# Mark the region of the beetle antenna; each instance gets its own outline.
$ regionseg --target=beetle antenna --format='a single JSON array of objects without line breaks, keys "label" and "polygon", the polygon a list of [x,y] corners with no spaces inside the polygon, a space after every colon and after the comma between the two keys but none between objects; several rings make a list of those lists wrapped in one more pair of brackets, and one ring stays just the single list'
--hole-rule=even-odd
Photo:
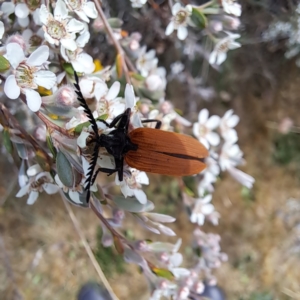
[{"label": "beetle antenna", "polygon": [[84,111],[88,118],[92,126],[92,128],[97,137],[99,136],[98,131],[98,127],[94,117],[83,96],[79,85],[79,79],[77,74],[75,70],[74,73],[75,81],[74,85],[76,89],[75,92],[77,95],[78,96],[77,99],[80,103],[80,104],[84,109]]}]

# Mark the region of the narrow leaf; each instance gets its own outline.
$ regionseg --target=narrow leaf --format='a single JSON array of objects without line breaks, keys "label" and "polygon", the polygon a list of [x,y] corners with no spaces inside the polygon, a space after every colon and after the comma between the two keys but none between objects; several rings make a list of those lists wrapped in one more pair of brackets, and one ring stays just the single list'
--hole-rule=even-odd
[{"label": "narrow leaf", "polygon": [[206,28],[207,24],[207,19],[203,12],[195,8],[193,8],[192,11],[191,19],[195,25],[196,26],[201,29],[202,29]]},{"label": "narrow leaf", "polygon": [[10,139],[10,134],[8,129],[6,128],[4,128],[3,133],[3,142],[5,147],[8,152],[9,153],[11,154],[12,153],[13,147],[12,143]]},{"label": "narrow leaf", "polygon": [[118,78],[121,78],[123,74],[122,58],[120,54],[118,54],[116,58],[116,66],[117,74]]},{"label": "narrow leaf", "polygon": [[4,72],[8,70],[9,68],[10,70],[10,64],[9,62],[4,56],[0,55],[0,72]]},{"label": "narrow leaf", "polygon": [[57,154],[56,161],[57,173],[61,181],[65,186],[69,187],[73,187],[74,183],[74,177],[72,167],[69,161],[64,154],[60,151]]},{"label": "narrow leaf", "polygon": [[124,248],[122,243],[119,238],[120,237],[118,237],[114,235],[113,237],[114,239],[114,244],[116,249],[119,254],[123,254],[124,252]]}]

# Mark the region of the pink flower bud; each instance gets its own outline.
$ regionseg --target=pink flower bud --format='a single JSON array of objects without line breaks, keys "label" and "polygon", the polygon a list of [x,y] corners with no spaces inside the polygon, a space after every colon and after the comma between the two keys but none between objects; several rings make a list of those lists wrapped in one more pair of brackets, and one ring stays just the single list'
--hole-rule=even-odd
[{"label": "pink flower bud", "polygon": [[64,106],[71,106],[73,105],[76,98],[76,93],[75,95],[74,89],[67,85],[60,87],[56,94],[57,103]]},{"label": "pink flower bud", "polygon": [[43,123],[42,125],[39,125],[36,129],[34,133],[34,136],[39,140],[43,142],[47,141],[46,140],[46,127]]},{"label": "pink flower bud", "polygon": [[221,32],[223,30],[223,26],[222,22],[216,20],[212,20],[209,24],[209,28],[210,28],[212,32]]},{"label": "pink flower bud", "polygon": [[24,52],[26,49],[26,44],[24,38],[20,35],[16,34],[11,36],[7,39],[6,44],[6,45],[10,43],[16,43],[20,45]]}]

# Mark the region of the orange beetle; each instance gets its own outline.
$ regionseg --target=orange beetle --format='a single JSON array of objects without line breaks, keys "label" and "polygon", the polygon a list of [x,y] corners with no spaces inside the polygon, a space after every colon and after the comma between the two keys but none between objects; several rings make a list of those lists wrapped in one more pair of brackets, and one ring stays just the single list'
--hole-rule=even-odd
[{"label": "orange beetle", "polygon": [[[87,191],[87,202],[89,201],[90,193],[90,188],[97,176],[98,172],[104,172],[110,175],[118,171],[119,181],[123,181],[123,169],[124,159],[129,166],[137,169],[143,171],[165,175],[182,176],[197,174],[205,168],[204,158],[209,155],[207,149],[195,139],[189,136],[181,134],[159,130],[161,123],[159,120],[144,120],[143,123],[152,122],[156,122],[156,129],[148,128],[138,128],[128,133],[131,109],[127,108],[124,113],[120,114],[109,124],[103,120],[98,120],[110,128],[115,128],[108,134],[99,134],[96,122],[82,94],[79,86],[77,74],[75,72],[75,86],[79,101],[91,123],[94,134],[93,142],[95,142],[95,146],[90,165],[88,170],[85,188]],[[107,152],[113,156],[115,161],[115,169],[103,168],[99,168],[95,171],[100,146],[106,148]]]}]

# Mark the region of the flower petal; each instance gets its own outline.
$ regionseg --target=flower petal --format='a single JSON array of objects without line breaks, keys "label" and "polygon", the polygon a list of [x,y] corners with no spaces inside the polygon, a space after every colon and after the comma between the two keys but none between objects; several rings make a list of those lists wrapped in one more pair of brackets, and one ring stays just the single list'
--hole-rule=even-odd
[{"label": "flower petal", "polygon": [[29,18],[27,17],[23,18],[18,18],[18,22],[21,27],[26,28],[28,27],[29,23]]},{"label": "flower petal", "polygon": [[93,19],[97,18],[98,13],[97,12],[96,7],[95,9],[95,4],[91,1],[88,2],[83,6],[83,10],[86,14],[88,17]]},{"label": "flower petal", "polygon": [[75,51],[77,49],[77,45],[75,41],[73,39],[69,38],[70,39],[64,38],[66,39],[61,39],[60,41],[63,46],[67,49],[71,51]]},{"label": "flower petal", "polygon": [[82,202],[80,200],[79,193],[75,191],[69,190],[69,195],[71,199],[72,200],[76,203],[78,204],[82,204]]},{"label": "flower petal", "polygon": [[80,135],[77,139],[77,145],[81,148],[85,148],[86,146],[86,141],[87,137],[91,134],[90,133],[83,130]]},{"label": "flower petal", "polygon": [[219,65],[221,64],[226,60],[227,56],[227,52],[222,52],[218,54],[217,57],[216,64]]},{"label": "flower petal", "polygon": [[167,35],[171,35],[169,34],[173,33],[174,29],[174,22],[170,22],[167,27],[165,31],[166,36]]},{"label": "flower petal", "polygon": [[214,132],[211,132],[207,134],[206,137],[206,138],[211,145],[213,146],[217,146],[220,142],[220,138],[218,134]]},{"label": "flower petal", "polygon": [[16,69],[21,62],[25,60],[25,57],[24,52],[20,45],[16,43],[9,43],[6,47],[6,53],[5,57],[7,58],[14,69]]},{"label": "flower petal", "polygon": [[25,18],[29,15],[29,11],[28,6],[24,3],[18,3],[15,8],[15,15],[19,18]]},{"label": "flower petal", "polygon": [[5,31],[4,25],[2,21],[0,21],[0,38],[1,40]]},{"label": "flower petal", "polygon": [[240,119],[239,118],[237,115],[232,115],[231,118],[228,119],[227,124],[229,127],[235,127],[238,123]]},{"label": "flower petal", "polygon": [[46,6],[43,3],[40,8],[39,15],[39,16],[41,23],[45,24],[46,25],[47,25],[49,17],[50,15],[51,17],[51,15],[48,10]]},{"label": "flower petal", "polygon": [[84,28],[84,24],[82,22],[78,21],[77,20],[73,18],[74,19],[71,19],[67,25],[67,31],[71,33],[74,32],[72,33],[77,33],[83,30]]},{"label": "flower petal", "polygon": [[90,34],[88,30],[84,30],[76,40],[76,42],[78,46],[78,47],[82,48],[86,45],[90,38]]},{"label": "flower petal", "polygon": [[4,87],[4,91],[8,98],[13,99],[17,99],[20,95],[20,88],[17,84],[16,79],[14,75],[11,75],[6,79]]},{"label": "flower petal", "polygon": [[138,201],[142,204],[146,204],[147,202],[147,197],[144,191],[139,189],[134,189],[133,192]]},{"label": "flower petal", "polygon": [[51,183],[45,183],[44,185],[43,183],[43,188],[46,192],[46,193],[50,195],[53,194],[57,193],[59,189],[59,186]]},{"label": "flower petal", "polygon": [[43,87],[47,89],[50,89],[55,85],[56,81],[56,76],[53,72],[44,70],[37,71],[39,72],[34,73],[34,82],[38,85]]},{"label": "flower petal", "polygon": [[40,109],[41,105],[42,102],[41,97],[38,92],[35,91],[31,89],[25,89],[25,91],[27,103],[28,106],[31,111],[36,112]]},{"label": "flower petal", "polygon": [[179,11],[182,7],[180,3],[175,3],[172,8],[172,14],[175,16]]},{"label": "flower petal", "polygon": [[65,3],[61,0],[58,0],[56,3],[56,5],[54,11],[54,15],[56,19],[65,19],[68,15],[68,10]]},{"label": "flower petal", "polygon": [[209,113],[207,109],[203,109],[199,112],[198,116],[198,120],[201,125],[202,123],[202,125],[206,123],[208,119]]},{"label": "flower petal", "polygon": [[5,15],[7,16],[15,12],[15,4],[12,2],[3,2],[1,6],[1,10],[4,14]]},{"label": "flower petal", "polygon": [[179,26],[179,28],[177,30],[177,35],[178,39],[182,40],[186,39],[187,35],[188,35],[188,31],[187,27],[183,26]]},{"label": "flower petal", "polygon": [[31,191],[28,199],[27,200],[27,204],[30,205],[34,204],[36,201],[39,195],[39,192],[35,191]]},{"label": "flower petal", "polygon": [[133,108],[135,106],[136,102],[134,92],[133,86],[127,83],[126,85],[125,92],[125,98],[126,108]]},{"label": "flower petal", "polygon": [[41,165],[36,164],[31,166],[27,169],[27,175],[31,177],[32,176],[34,176],[43,171],[41,167],[39,166]]},{"label": "flower petal", "polygon": [[218,127],[220,123],[220,117],[216,115],[213,115],[213,117],[212,115],[206,123],[206,127],[212,130]]},{"label": "flower petal", "polygon": [[106,96],[106,98],[109,102],[110,101],[114,99],[118,96],[120,89],[120,82],[116,81],[110,88]]},{"label": "flower petal", "polygon": [[39,66],[45,63],[49,57],[49,47],[45,45],[42,45],[33,52],[29,57],[25,63],[31,66]]},{"label": "flower petal", "polygon": [[30,184],[26,184],[28,185],[23,186],[16,195],[16,197],[21,198],[19,197],[23,197],[26,193],[27,194],[29,190]]}]

